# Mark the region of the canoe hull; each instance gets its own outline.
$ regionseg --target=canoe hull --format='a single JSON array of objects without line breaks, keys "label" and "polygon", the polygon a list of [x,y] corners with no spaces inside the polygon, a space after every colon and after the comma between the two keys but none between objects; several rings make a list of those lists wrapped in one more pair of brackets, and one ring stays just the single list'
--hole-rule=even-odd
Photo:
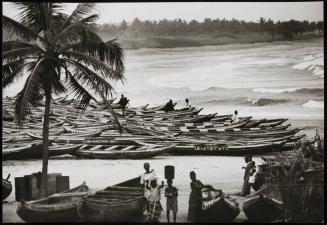
[{"label": "canoe hull", "polygon": [[9,196],[12,191],[12,186],[11,182],[6,180],[2,179],[2,200],[4,200]]},{"label": "canoe hull", "polygon": [[240,211],[239,207],[224,198],[219,198],[219,200],[215,201],[210,207],[205,209],[203,207],[199,217],[199,222],[211,222],[209,223],[218,222],[229,222],[233,221],[240,212]]},{"label": "canoe hull", "polygon": [[49,197],[42,199],[32,201],[22,202],[19,205],[17,209],[17,213],[24,221],[29,222],[73,222],[79,220],[77,212],[77,207],[82,197],[86,196],[89,192],[89,188],[84,184],[77,187],[66,191],[61,193],[55,194]]},{"label": "canoe hull", "polygon": [[283,211],[283,203],[273,198],[270,198],[266,196],[256,196],[254,197],[249,199],[244,202],[243,206],[243,210],[245,214],[250,221],[257,222],[270,222],[275,220],[282,215]]},{"label": "canoe hull", "polygon": [[142,195],[138,197],[133,199],[125,202],[113,203],[107,203],[95,201],[89,199],[82,202],[80,206],[78,206],[78,214],[82,221],[95,222],[130,222],[135,221],[137,217],[142,217],[145,204],[145,199]]},{"label": "canoe hull", "polygon": [[71,204],[66,206],[66,207],[59,210],[55,210],[54,208],[45,210],[36,210],[29,206],[25,206],[21,204],[19,206],[17,210],[17,213],[24,221],[29,222],[70,222],[77,221],[78,219],[77,208],[77,201],[75,204]]}]

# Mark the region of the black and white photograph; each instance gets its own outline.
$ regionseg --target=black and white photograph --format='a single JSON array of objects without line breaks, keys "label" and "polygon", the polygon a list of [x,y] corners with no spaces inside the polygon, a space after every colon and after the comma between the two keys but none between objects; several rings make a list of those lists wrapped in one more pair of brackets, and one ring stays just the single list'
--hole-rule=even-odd
[{"label": "black and white photograph", "polygon": [[276,2],[63,2],[9,2],[2,2],[2,223],[124,223],[324,223],[324,5],[324,1]]}]

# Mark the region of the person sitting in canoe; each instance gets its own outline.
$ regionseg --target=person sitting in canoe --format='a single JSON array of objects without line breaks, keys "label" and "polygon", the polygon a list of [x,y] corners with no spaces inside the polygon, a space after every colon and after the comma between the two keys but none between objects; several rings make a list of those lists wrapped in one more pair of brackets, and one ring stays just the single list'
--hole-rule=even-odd
[{"label": "person sitting in canoe", "polygon": [[146,186],[146,187],[149,191],[149,195],[148,199],[149,205],[149,212],[146,218],[146,222],[158,222],[161,214],[162,209],[163,210],[162,206],[160,202],[161,198],[161,191],[160,191],[164,186],[164,182],[163,180],[160,186],[157,185],[157,180],[151,180],[150,182],[150,186]]},{"label": "person sitting in canoe", "polygon": [[174,111],[175,109],[174,108],[177,103],[173,104],[172,100],[170,98],[169,102],[167,102],[163,109],[165,112]]},{"label": "person sitting in canoe", "polygon": [[191,171],[190,174],[191,184],[190,182],[191,190],[191,191],[189,199],[188,220],[190,222],[197,222],[200,211],[201,213],[202,201],[202,189],[204,188],[213,189],[211,185],[204,185],[201,181],[196,179],[196,173],[193,171]]},{"label": "person sitting in canoe", "polygon": [[170,222],[170,210],[172,210],[173,214],[174,223],[176,223],[176,217],[178,209],[178,205],[177,200],[178,192],[177,188],[173,187],[172,184],[172,179],[168,179],[167,182],[168,186],[165,190],[165,196],[167,199],[166,204],[167,216],[167,220],[169,224]]},{"label": "person sitting in canoe", "polygon": [[153,168],[150,172],[150,164],[146,162],[144,164],[145,173],[141,175],[140,184],[141,184],[143,189],[144,189],[144,197],[146,198],[147,202],[147,212],[149,212],[149,206],[148,199],[150,195],[150,192],[148,188],[147,188],[149,185],[151,180],[156,180],[157,178],[155,174]]},{"label": "person sitting in canoe", "polygon": [[238,112],[236,109],[232,118],[232,121],[230,121],[234,124],[239,122]]},{"label": "person sitting in canoe", "polygon": [[123,94],[122,94],[120,99],[118,103],[116,104],[119,104],[122,109],[123,114],[124,116],[124,112],[127,105],[129,101],[126,97],[125,98]]},{"label": "person sitting in canoe", "polygon": [[243,185],[241,195],[242,196],[244,197],[250,194],[250,189],[251,187],[249,181],[253,167],[253,163],[254,163],[252,160],[252,156],[245,156],[245,162],[247,163],[246,167],[241,167],[244,169],[245,169],[243,180]]}]

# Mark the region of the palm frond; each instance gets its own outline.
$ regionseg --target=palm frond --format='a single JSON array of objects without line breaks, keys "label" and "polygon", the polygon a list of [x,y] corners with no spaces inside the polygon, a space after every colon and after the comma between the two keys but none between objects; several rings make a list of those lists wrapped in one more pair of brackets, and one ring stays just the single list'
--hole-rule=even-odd
[{"label": "palm frond", "polygon": [[17,95],[15,103],[15,114],[17,123],[21,126],[22,122],[27,114],[29,114],[32,107],[36,108],[41,102],[44,96],[44,87],[42,83],[41,75],[45,72],[45,68],[42,66],[42,62],[46,60],[43,58],[38,61],[31,69],[33,69],[31,73],[27,79],[24,86],[23,90],[17,94]]},{"label": "palm frond", "polygon": [[74,95],[74,98],[80,99],[80,105],[83,109],[84,108],[89,104],[92,99],[96,102],[98,101],[76,80],[70,71],[66,68],[65,69],[66,75],[68,78],[69,83],[67,81],[68,87],[67,89],[71,91]]},{"label": "palm frond", "polygon": [[71,23],[63,29],[61,31],[60,29],[58,34],[54,40],[55,43],[59,40],[63,43],[71,43],[75,41],[76,39],[76,35],[81,40],[85,39],[86,33],[87,31],[91,31],[95,32],[97,31],[97,27],[95,23],[94,22],[98,19],[98,15],[92,15],[85,18],[75,22]]},{"label": "palm frond", "polygon": [[94,71],[100,71],[103,76],[103,77],[115,80],[119,80],[123,81],[124,77],[122,73],[111,68],[109,65],[94,57],[78,52],[64,51],[66,52],[62,52],[63,58],[68,59],[70,59],[81,63],[87,66],[91,66],[92,67]]},{"label": "palm frond", "polygon": [[60,10],[62,9],[62,4],[58,3],[44,2],[16,2],[18,3],[14,3],[19,7],[21,20],[20,18],[21,23],[27,26],[39,34],[41,31],[45,31],[49,29],[51,20],[56,18],[58,18],[54,16],[62,15],[64,14],[60,14]]},{"label": "palm frond", "polygon": [[42,49],[35,45],[31,47],[26,47],[10,50],[2,53],[2,57],[5,62],[8,62],[19,59],[23,59],[27,57],[36,57],[40,54],[38,53],[42,53],[43,51]]},{"label": "palm frond", "polygon": [[15,61],[13,61],[9,63],[2,66],[2,87],[5,88],[10,85],[14,83],[15,80],[23,76],[24,75],[23,71],[24,67],[31,65],[31,64],[35,62],[29,62],[25,63],[25,60],[21,59]]},{"label": "palm frond", "polygon": [[13,34],[17,35],[17,36],[25,41],[30,41],[34,40],[35,41],[38,39],[42,41],[44,41],[44,39],[36,32],[28,27],[6,16],[2,15],[2,24],[3,28],[4,28],[11,33],[10,37]]},{"label": "palm frond", "polygon": [[90,69],[82,64],[76,61],[70,60],[68,60],[68,62],[74,69],[74,78],[75,78],[91,88],[95,93],[100,95],[101,97],[103,96],[106,98],[110,96],[111,95],[112,97],[112,92],[113,88],[106,80]]},{"label": "palm frond", "polygon": [[36,46],[36,45],[20,41],[6,41],[2,43],[2,51],[5,52],[7,51],[21,48],[32,47]]},{"label": "palm frond", "polygon": [[78,5],[68,18],[63,22],[59,30],[60,31],[61,31],[69,25],[73,21],[77,21],[83,18],[83,17],[91,12],[95,4],[96,3],[79,3]]},{"label": "palm frond", "polygon": [[120,45],[117,41],[117,39],[114,39],[105,43],[102,40],[95,32],[87,31],[86,34],[86,38],[79,43],[68,47],[69,48],[73,49],[75,51],[82,52],[97,58],[101,61],[109,63],[116,71],[122,74],[124,71],[124,65],[123,60],[124,56],[124,52]]}]

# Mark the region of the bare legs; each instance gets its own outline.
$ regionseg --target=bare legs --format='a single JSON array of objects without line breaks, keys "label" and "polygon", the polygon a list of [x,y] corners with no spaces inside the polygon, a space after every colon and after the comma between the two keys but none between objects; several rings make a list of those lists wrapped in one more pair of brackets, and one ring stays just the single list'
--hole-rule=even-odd
[{"label": "bare legs", "polygon": [[[170,210],[167,210],[167,215],[166,213],[167,216],[167,220],[169,224],[170,222]],[[173,218],[175,224],[176,222],[176,213],[173,212]]]}]

